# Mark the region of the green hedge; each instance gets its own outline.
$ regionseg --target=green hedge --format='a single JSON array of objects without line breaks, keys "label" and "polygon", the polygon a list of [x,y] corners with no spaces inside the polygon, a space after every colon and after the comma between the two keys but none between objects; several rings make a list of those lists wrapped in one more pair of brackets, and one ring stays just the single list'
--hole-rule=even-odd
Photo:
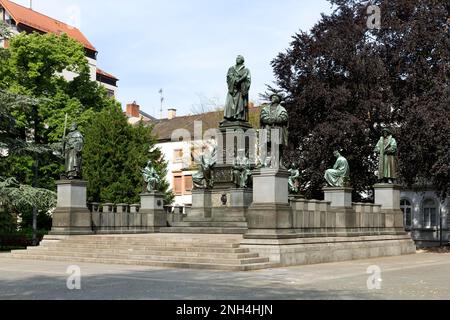
[{"label": "green hedge", "polygon": [[[23,249],[29,246],[33,246],[32,239],[32,232],[27,230],[22,232],[10,233],[0,233],[0,251],[7,251],[15,249]],[[48,231],[38,231],[37,236],[38,243],[40,243],[47,232]]]}]

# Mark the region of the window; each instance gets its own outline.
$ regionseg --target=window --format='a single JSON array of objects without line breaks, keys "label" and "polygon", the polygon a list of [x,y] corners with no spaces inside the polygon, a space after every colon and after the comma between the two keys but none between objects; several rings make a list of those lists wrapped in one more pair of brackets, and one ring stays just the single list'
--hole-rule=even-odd
[{"label": "window", "polygon": [[183,150],[181,149],[177,149],[175,150],[174,151],[174,162],[182,162],[183,160]]},{"label": "window", "polygon": [[115,93],[114,90],[108,89],[107,90],[107,96],[110,98],[115,97]]},{"label": "window", "polygon": [[12,23],[13,21],[11,17],[8,13],[5,12],[4,18],[4,22],[8,25],[12,25],[14,23]]},{"label": "window", "polygon": [[174,191],[175,195],[182,195],[183,193],[182,187],[182,183],[183,177],[181,176],[175,176],[174,179]]},{"label": "window", "polygon": [[185,193],[190,194],[192,192],[193,188],[193,181],[192,176],[189,175],[184,177],[184,187]]},{"label": "window", "polygon": [[436,203],[433,199],[429,199],[424,201],[423,206],[423,223],[424,227],[429,228],[437,226],[437,208]]},{"label": "window", "polygon": [[401,207],[401,209],[404,215],[404,226],[406,230],[410,230],[412,227],[412,208],[411,203],[407,200],[402,200],[400,205]]}]

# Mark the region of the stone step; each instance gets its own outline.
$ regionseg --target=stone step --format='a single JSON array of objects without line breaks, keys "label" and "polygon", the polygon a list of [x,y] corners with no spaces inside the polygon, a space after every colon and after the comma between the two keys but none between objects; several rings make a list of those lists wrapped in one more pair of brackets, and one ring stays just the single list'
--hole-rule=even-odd
[{"label": "stone step", "polygon": [[160,228],[160,232],[165,233],[172,233],[195,234],[215,234],[213,235],[222,234],[241,234],[241,235],[245,234],[248,230],[247,228],[231,228],[213,227],[207,228],[209,227],[168,227],[164,228]]},{"label": "stone step", "polygon": [[220,239],[222,238],[212,237],[192,238],[184,234],[179,237],[177,233],[177,238],[168,238],[164,237],[159,239],[150,237],[148,238],[144,237],[140,238],[122,238],[124,239],[116,238],[101,238],[95,237],[77,238],[71,237],[67,239],[62,240],[69,243],[82,243],[109,244],[114,243],[123,244],[130,244],[135,245],[160,243],[171,244],[177,244],[182,243],[194,245],[197,244],[202,244],[206,243],[211,244],[234,244],[238,243],[243,239],[242,237],[236,238]]},{"label": "stone step", "polygon": [[157,233],[158,236],[145,235],[135,236],[106,236],[102,235],[88,236],[71,236],[64,238],[60,239],[49,236],[45,236],[45,240],[55,240],[53,239],[68,241],[86,241],[84,242],[93,241],[118,241],[122,243],[125,242],[160,241],[169,242],[177,242],[181,241],[198,242],[208,240],[212,242],[225,243],[236,243],[236,241],[242,240],[242,236],[236,235],[218,235],[212,239],[204,235],[191,235],[187,236],[183,233],[179,234],[167,234]]},{"label": "stone step", "polygon": [[233,257],[229,258],[207,257],[195,257],[154,255],[150,254],[146,255],[124,254],[108,254],[93,252],[78,253],[64,252],[50,252],[30,251],[18,252],[12,252],[13,256],[20,255],[28,256],[28,255],[44,257],[50,256],[55,257],[72,257],[73,259],[86,258],[94,258],[99,260],[106,259],[133,260],[139,260],[160,261],[171,262],[194,263],[229,264],[234,265],[269,262],[269,259],[256,257],[248,258],[239,258]]},{"label": "stone step", "polygon": [[247,263],[233,264],[222,264],[218,261],[214,261],[210,263],[186,261],[186,262],[161,261],[143,260],[104,258],[98,259],[100,258],[75,257],[71,256],[53,256],[29,254],[28,255],[12,253],[11,257],[18,259],[29,260],[56,261],[65,261],[75,263],[93,263],[112,264],[135,265],[159,267],[181,268],[204,269],[238,271],[248,271],[272,268],[278,266],[276,264],[261,260],[253,259],[254,263]]},{"label": "stone step", "polygon": [[[95,245],[73,244],[68,244],[64,242],[58,243],[49,243],[43,244],[39,247],[34,247],[43,249],[47,248],[53,250],[79,250],[83,251],[90,250],[118,250],[127,251],[131,249],[135,251],[140,251],[149,252],[153,251],[176,252],[182,253],[183,252],[196,252],[200,253],[204,252],[209,253],[238,254],[248,253],[249,249],[234,247],[236,248],[228,247],[212,247],[176,246],[148,246],[144,245],[140,246],[126,245],[119,245],[113,246],[105,244],[106,245]],[[32,246],[28,249],[34,249]]]},{"label": "stone step", "polygon": [[44,246],[54,246],[63,245],[77,247],[82,247],[87,249],[104,248],[127,248],[131,247],[137,249],[150,247],[173,248],[197,248],[238,249],[240,245],[239,243],[230,243],[210,242],[206,241],[200,242],[168,242],[160,241],[162,242],[155,241],[143,243],[131,243],[109,242],[106,241],[102,242],[94,242],[90,243],[88,242],[66,241],[60,241],[62,242],[46,243],[41,244]]},{"label": "stone step", "polygon": [[262,257],[246,248],[241,248],[240,244],[244,237],[240,234],[216,234],[212,237],[209,233],[201,234],[191,234],[175,233],[161,234],[147,235],[129,235],[119,236],[115,235],[89,236],[47,236],[39,247],[31,247],[27,250],[13,251],[10,257],[19,259],[53,261],[68,261],[76,264],[84,262],[93,263],[139,265],[161,267],[211,269],[237,271],[248,271],[276,267],[277,265],[270,262],[269,258]]},{"label": "stone step", "polygon": [[256,253],[250,253],[248,249],[245,253],[220,253],[208,251],[203,252],[185,251],[169,251],[159,250],[161,251],[150,250],[120,249],[122,250],[104,248],[102,249],[96,249],[93,251],[86,251],[81,248],[63,247],[31,247],[26,250],[17,250],[13,253],[25,253],[55,255],[60,255],[71,254],[75,256],[82,256],[86,254],[114,255],[119,256],[152,256],[175,257],[173,256],[182,257],[204,258],[208,257],[211,258],[238,259],[257,258],[260,256]]}]

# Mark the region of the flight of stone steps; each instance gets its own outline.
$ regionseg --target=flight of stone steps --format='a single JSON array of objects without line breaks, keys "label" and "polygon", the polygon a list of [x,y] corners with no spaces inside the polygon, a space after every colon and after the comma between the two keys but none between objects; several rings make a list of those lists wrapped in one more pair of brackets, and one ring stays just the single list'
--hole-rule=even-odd
[{"label": "flight of stone steps", "polygon": [[240,248],[242,236],[236,235],[197,235],[175,234],[151,234],[153,235],[117,236],[83,236],[61,237],[48,237],[44,239],[39,247],[31,247],[26,250],[18,250],[10,252],[12,258],[32,260],[61,261],[66,261],[70,263],[97,263],[134,265],[158,267],[204,269],[236,271],[247,271],[271,268],[278,265],[269,262],[268,258],[261,257],[256,253],[250,253],[248,249]]},{"label": "flight of stone steps", "polygon": [[192,222],[186,221],[173,223],[172,222],[171,227],[161,228],[159,232],[166,233],[173,233],[196,234],[239,234],[243,235],[248,231],[248,227],[246,222],[226,222],[204,221]]}]

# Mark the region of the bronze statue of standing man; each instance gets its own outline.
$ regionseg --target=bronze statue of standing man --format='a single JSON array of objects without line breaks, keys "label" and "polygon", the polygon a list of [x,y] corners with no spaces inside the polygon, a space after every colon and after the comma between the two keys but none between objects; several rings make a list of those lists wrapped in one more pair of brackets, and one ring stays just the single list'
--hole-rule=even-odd
[{"label": "bronze statue of standing man", "polygon": [[[284,151],[288,143],[288,124],[289,118],[287,110],[281,104],[283,96],[279,93],[275,93],[270,96],[271,103],[267,105],[261,110],[260,119],[260,125],[261,129],[265,129],[267,134],[267,150],[270,155],[272,163],[277,163],[284,168],[283,159],[284,161]],[[278,132],[278,141],[273,141],[272,133]],[[277,154],[280,159],[273,159]],[[280,149],[277,150],[272,150],[273,147]]]},{"label": "bronze statue of standing man", "polygon": [[379,155],[379,164],[378,177],[380,182],[385,183],[393,184],[398,177],[398,154],[397,142],[390,130],[386,128],[382,132],[382,136],[379,141],[374,151]]},{"label": "bronze statue of standing man", "polygon": [[238,121],[249,122],[249,92],[251,85],[251,71],[244,66],[245,60],[243,56],[239,55],[236,60],[236,65],[230,68],[227,75],[228,93],[226,101],[224,115],[225,121]]},{"label": "bronze statue of standing man", "polygon": [[82,152],[84,144],[84,139],[82,134],[78,131],[78,127],[75,122],[71,127],[70,131],[65,138],[63,142],[63,155],[65,159],[65,178],[70,180],[82,178]]}]

